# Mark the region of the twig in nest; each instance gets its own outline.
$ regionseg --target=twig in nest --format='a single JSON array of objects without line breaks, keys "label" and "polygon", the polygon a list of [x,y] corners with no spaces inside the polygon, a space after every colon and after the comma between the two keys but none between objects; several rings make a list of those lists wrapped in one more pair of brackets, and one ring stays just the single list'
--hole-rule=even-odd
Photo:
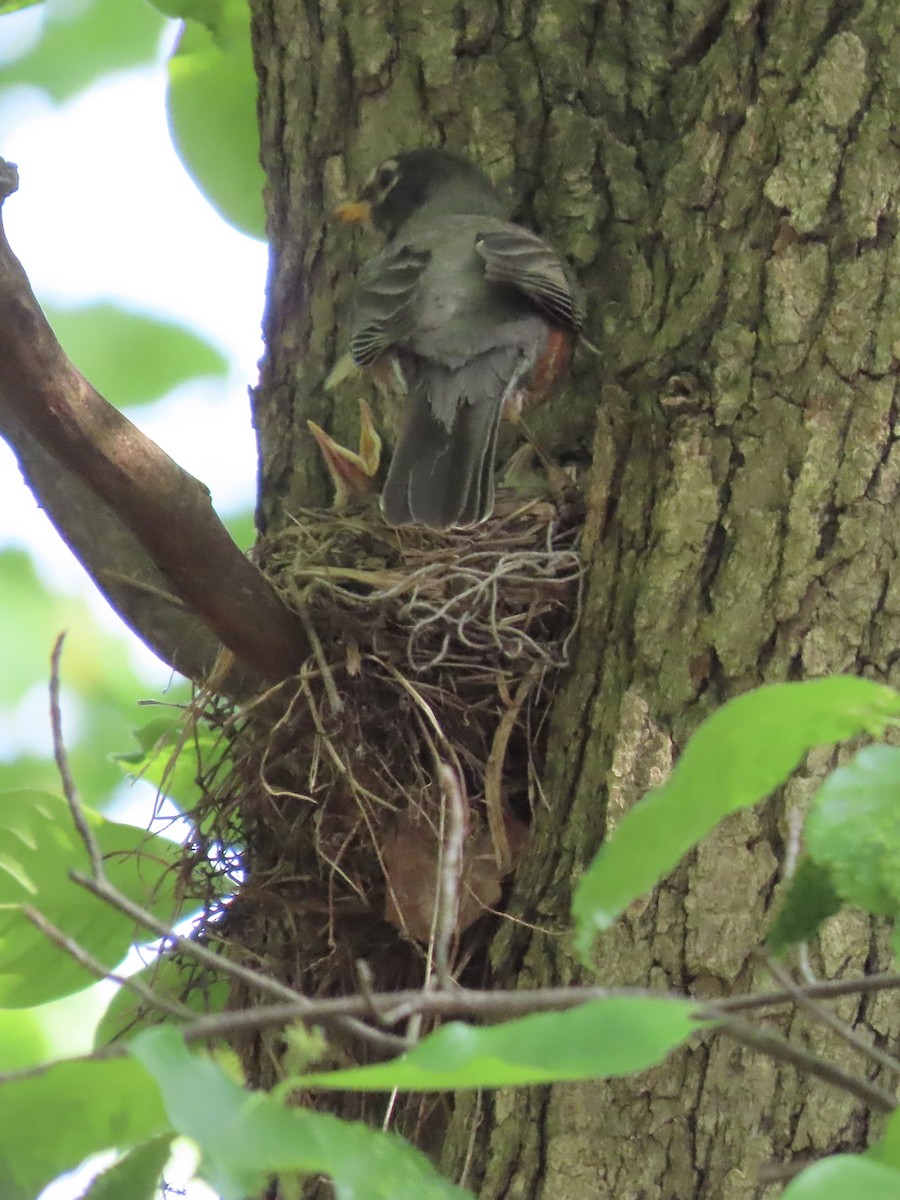
[{"label": "twig in nest", "polygon": [[502,772],[509,740],[523,705],[543,669],[540,663],[534,662],[521,682],[500,719],[492,743],[485,769],[484,782],[487,817],[497,865],[501,873],[509,869],[512,857],[503,814],[502,785]]},{"label": "twig in nest", "polygon": [[456,770],[443,760],[438,763],[438,778],[441,795],[441,834],[438,887],[436,891],[435,946],[434,959],[439,987],[448,988],[454,984],[450,967],[450,949],[458,926],[459,908],[459,890],[463,865],[463,847],[467,823],[466,802],[461,780]]},{"label": "twig in nest", "polygon": [[[69,873],[72,880],[174,948],[186,957],[210,967],[225,976],[278,999],[298,1006],[297,1018],[301,1020],[309,1002],[302,994],[276,980],[210,950],[197,941],[178,934],[167,924],[116,888],[106,877],[101,851],[88,823],[74,784],[63,739],[59,695],[59,664],[64,636],[55,643],[51,666],[50,703],[55,755],[65,795],[76,828],[86,848],[92,872],[90,876],[74,870]],[[399,1044],[398,1040],[380,1031],[370,1031],[357,1020],[350,1019],[349,1031],[358,1036],[371,1036],[370,1040],[384,1050],[390,1042],[395,1050]],[[336,1024],[345,1025],[348,1018],[342,1015]]]},{"label": "twig in nest", "polygon": [[337,690],[332,673],[326,658],[321,642],[309,616],[305,602],[299,606],[299,616],[312,648],[315,660],[319,668],[327,697],[333,714],[340,715],[344,707]]}]

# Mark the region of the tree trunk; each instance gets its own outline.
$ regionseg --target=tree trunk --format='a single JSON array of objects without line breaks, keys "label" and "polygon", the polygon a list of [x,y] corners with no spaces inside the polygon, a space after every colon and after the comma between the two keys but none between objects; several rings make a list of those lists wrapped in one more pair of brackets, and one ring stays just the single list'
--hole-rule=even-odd
[{"label": "tree trunk", "polygon": [[[568,257],[588,293],[588,334],[602,354],[580,353],[567,390],[534,417],[535,434],[552,455],[592,460],[583,544],[586,578],[577,653],[555,705],[541,808],[527,856],[490,951],[492,978],[501,986],[559,984],[583,979],[566,935],[573,882],[619,814],[664,775],[698,722],[729,697],[761,683],[856,671],[893,684],[899,638],[896,412],[900,325],[900,242],[896,241],[900,35],[893,0],[819,2],[488,6],[324,4],[252,0],[272,256],[263,381],[255,397],[265,529],[277,532],[300,506],[325,503],[324,478],[303,418],[312,417],[352,444],[354,415],[349,405],[332,411],[321,382],[341,352],[355,263],[373,248],[329,224],[327,212],[393,150],[440,141],[467,152],[522,199],[518,213]],[[779,1194],[759,1181],[759,1166],[865,1146],[872,1131],[859,1103],[722,1040],[704,1040],[638,1079],[459,1097],[443,1140],[442,1167],[485,1200],[736,1199]],[[825,753],[811,758],[780,802],[730,819],[651,897],[629,911],[597,948],[599,982],[670,988],[706,998],[752,987],[765,973],[756,956],[778,881],[791,813],[832,763]],[[820,938],[824,974],[887,962],[887,948],[861,917],[834,919]],[[837,1009],[879,1039],[897,1036],[900,1020],[888,1000],[847,998]],[[794,1017],[789,1029],[841,1062],[853,1052]]]}]

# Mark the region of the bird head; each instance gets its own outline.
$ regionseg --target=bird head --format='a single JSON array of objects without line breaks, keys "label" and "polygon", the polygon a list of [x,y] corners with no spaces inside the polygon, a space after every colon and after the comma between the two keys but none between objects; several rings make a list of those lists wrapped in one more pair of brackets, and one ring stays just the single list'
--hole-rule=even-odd
[{"label": "bird head", "polygon": [[340,205],[335,214],[345,223],[370,223],[390,240],[412,216],[426,210],[430,215],[471,214],[503,217],[507,215],[507,206],[482,170],[464,157],[442,149],[426,148],[401,152],[383,162],[373,170],[360,192],[358,200]]}]

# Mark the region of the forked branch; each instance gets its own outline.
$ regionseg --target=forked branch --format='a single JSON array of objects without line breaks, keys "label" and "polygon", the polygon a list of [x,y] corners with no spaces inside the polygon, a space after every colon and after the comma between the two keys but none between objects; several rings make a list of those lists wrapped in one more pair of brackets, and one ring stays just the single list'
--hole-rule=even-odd
[{"label": "forked branch", "polygon": [[[33,294],[24,271],[10,249],[0,221],[0,433],[12,447],[27,483],[63,538],[123,620],[167,662],[199,683],[218,665],[217,689],[240,699],[293,673],[309,652],[302,627],[258,569],[240,551],[213,510],[207,489],[178,465],[99,394],[66,357]],[[0,159],[0,204],[18,188],[17,170]],[[232,659],[238,661],[230,679],[222,667]]]}]

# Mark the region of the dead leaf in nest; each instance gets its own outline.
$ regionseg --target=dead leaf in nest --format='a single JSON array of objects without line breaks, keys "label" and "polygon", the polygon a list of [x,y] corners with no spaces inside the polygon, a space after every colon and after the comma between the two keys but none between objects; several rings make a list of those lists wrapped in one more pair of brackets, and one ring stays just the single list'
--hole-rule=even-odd
[{"label": "dead leaf in nest", "polygon": [[[427,943],[431,937],[439,876],[439,842],[435,831],[421,816],[407,813],[382,846],[381,856],[387,887],[385,918],[408,939]],[[528,839],[528,827],[506,812],[504,819],[511,860],[503,871],[498,867],[490,831],[483,829],[465,840],[456,931],[459,935],[470,927],[486,909],[496,907],[501,895],[501,883],[520,861]]]}]

